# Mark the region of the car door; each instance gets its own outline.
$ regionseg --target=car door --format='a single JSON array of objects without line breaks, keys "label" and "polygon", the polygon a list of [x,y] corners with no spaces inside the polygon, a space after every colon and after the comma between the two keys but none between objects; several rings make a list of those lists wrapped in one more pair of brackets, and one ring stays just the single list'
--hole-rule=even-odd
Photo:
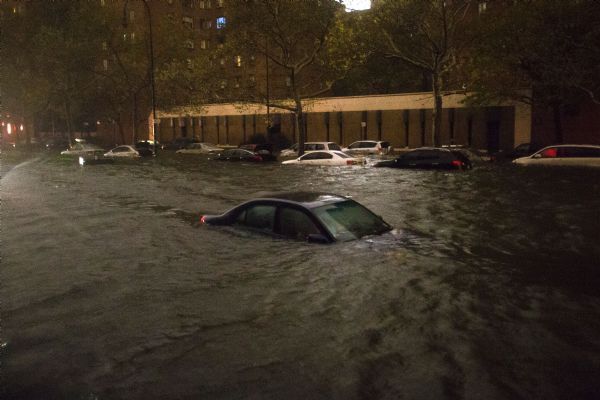
[{"label": "car door", "polygon": [[268,234],[274,234],[275,219],[277,208],[275,205],[257,203],[259,204],[252,204],[245,208],[237,217],[235,221],[235,224],[256,232]]},{"label": "car door", "polygon": [[308,213],[300,209],[289,206],[281,206],[278,208],[275,229],[275,233],[276,233],[287,238],[298,240],[307,240],[310,235],[323,235],[322,231]]}]

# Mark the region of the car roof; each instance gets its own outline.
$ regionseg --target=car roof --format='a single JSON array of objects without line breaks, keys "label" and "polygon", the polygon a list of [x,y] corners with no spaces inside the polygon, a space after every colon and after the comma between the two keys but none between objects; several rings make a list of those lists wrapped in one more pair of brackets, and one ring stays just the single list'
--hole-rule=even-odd
[{"label": "car roof", "polygon": [[562,144],[558,145],[553,145],[545,146],[542,150],[546,148],[555,147],[559,148],[564,147],[572,147],[591,148],[600,148],[600,146],[599,145],[581,144]]},{"label": "car roof", "polygon": [[349,200],[349,199],[343,196],[335,194],[322,192],[284,192],[282,193],[274,193],[263,197],[250,200],[250,202],[259,201],[278,201],[288,203],[296,204],[310,209],[329,204],[341,202]]}]

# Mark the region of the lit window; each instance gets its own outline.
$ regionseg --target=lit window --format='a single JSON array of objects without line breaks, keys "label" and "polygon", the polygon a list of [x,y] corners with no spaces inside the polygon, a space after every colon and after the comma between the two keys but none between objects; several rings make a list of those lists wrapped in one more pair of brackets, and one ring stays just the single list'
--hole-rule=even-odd
[{"label": "lit window", "polygon": [[221,8],[225,5],[223,3],[225,2],[222,0],[217,0],[216,5],[217,8]]},{"label": "lit window", "polygon": [[203,39],[203,40],[200,41],[200,48],[203,49],[207,49],[208,47],[208,41]]},{"label": "lit window", "polygon": [[194,49],[195,45],[194,47],[194,42],[191,40],[186,40],[185,43],[185,47],[189,48],[190,49]]},{"label": "lit window", "polygon": [[216,21],[216,25],[217,29],[221,29],[225,27],[226,25],[226,18],[224,17],[218,17]]},{"label": "lit window", "polygon": [[108,61],[109,60],[105,59],[103,61],[103,68],[105,71],[108,70]]},{"label": "lit window", "polygon": [[107,50],[108,49],[108,45],[107,42],[103,41],[105,42],[102,42],[102,48],[103,50]]},{"label": "lit window", "polygon": [[129,17],[130,21],[134,21],[135,19],[135,13],[132,9],[129,13]]},{"label": "lit window", "polygon": [[239,55],[238,55],[234,57],[234,62],[236,67],[241,67],[242,65],[242,57]]},{"label": "lit window", "polygon": [[478,4],[478,10],[480,14],[484,13],[487,9],[487,2],[483,1]]},{"label": "lit window", "polygon": [[226,80],[222,80],[220,85],[221,89],[225,89],[227,86],[227,82]]},{"label": "lit window", "polygon": [[186,16],[185,15],[182,19],[183,23],[187,28],[192,29],[193,29],[193,18]]}]

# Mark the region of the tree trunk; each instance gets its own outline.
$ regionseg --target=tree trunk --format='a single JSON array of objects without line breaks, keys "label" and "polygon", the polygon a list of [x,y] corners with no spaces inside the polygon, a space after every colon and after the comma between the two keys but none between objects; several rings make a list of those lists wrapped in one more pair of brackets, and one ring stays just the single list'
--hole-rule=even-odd
[{"label": "tree trunk", "polygon": [[556,143],[561,144],[564,142],[563,130],[562,121],[562,116],[560,104],[552,104],[553,117],[554,129],[555,133]]},{"label": "tree trunk", "polygon": [[432,144],[435,148],[440,145],[441,128],[442,118],[442,114],[443,102],[441,89],[442,85],[441,78],[437,72],[432,72],[432,82],[434,101],[434,107],[432,113]]},{"label": "tree trunk", "polygon": [[65,112],[65,116],[67,127],[67,137],[69,145],[70,146],[72,142],[72,127],[71,114],[70,105],[68,99],[67,99],[64,104]]},{"label": "tree trunk", "polygon": [[295,100],[295,104],[296,108],[295,113],[295,119],[296,131],[298,134],[298,157],[302,156],[304,153],[304,147],[306,139],[306,135],[305,126],[304,120],[305,116],[303,112],[302,101],[298,96]]}]

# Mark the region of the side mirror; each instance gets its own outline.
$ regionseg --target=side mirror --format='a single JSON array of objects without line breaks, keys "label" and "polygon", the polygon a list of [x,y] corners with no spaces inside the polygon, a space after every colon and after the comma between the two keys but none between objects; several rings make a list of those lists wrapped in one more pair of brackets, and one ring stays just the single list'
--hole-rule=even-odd
[{"label": "side mirror", "polygon": [[330,242],[328,238],[321,234],[309,234],[307,237],[307,241],[310,243],[315,243],[326,244]]}]

